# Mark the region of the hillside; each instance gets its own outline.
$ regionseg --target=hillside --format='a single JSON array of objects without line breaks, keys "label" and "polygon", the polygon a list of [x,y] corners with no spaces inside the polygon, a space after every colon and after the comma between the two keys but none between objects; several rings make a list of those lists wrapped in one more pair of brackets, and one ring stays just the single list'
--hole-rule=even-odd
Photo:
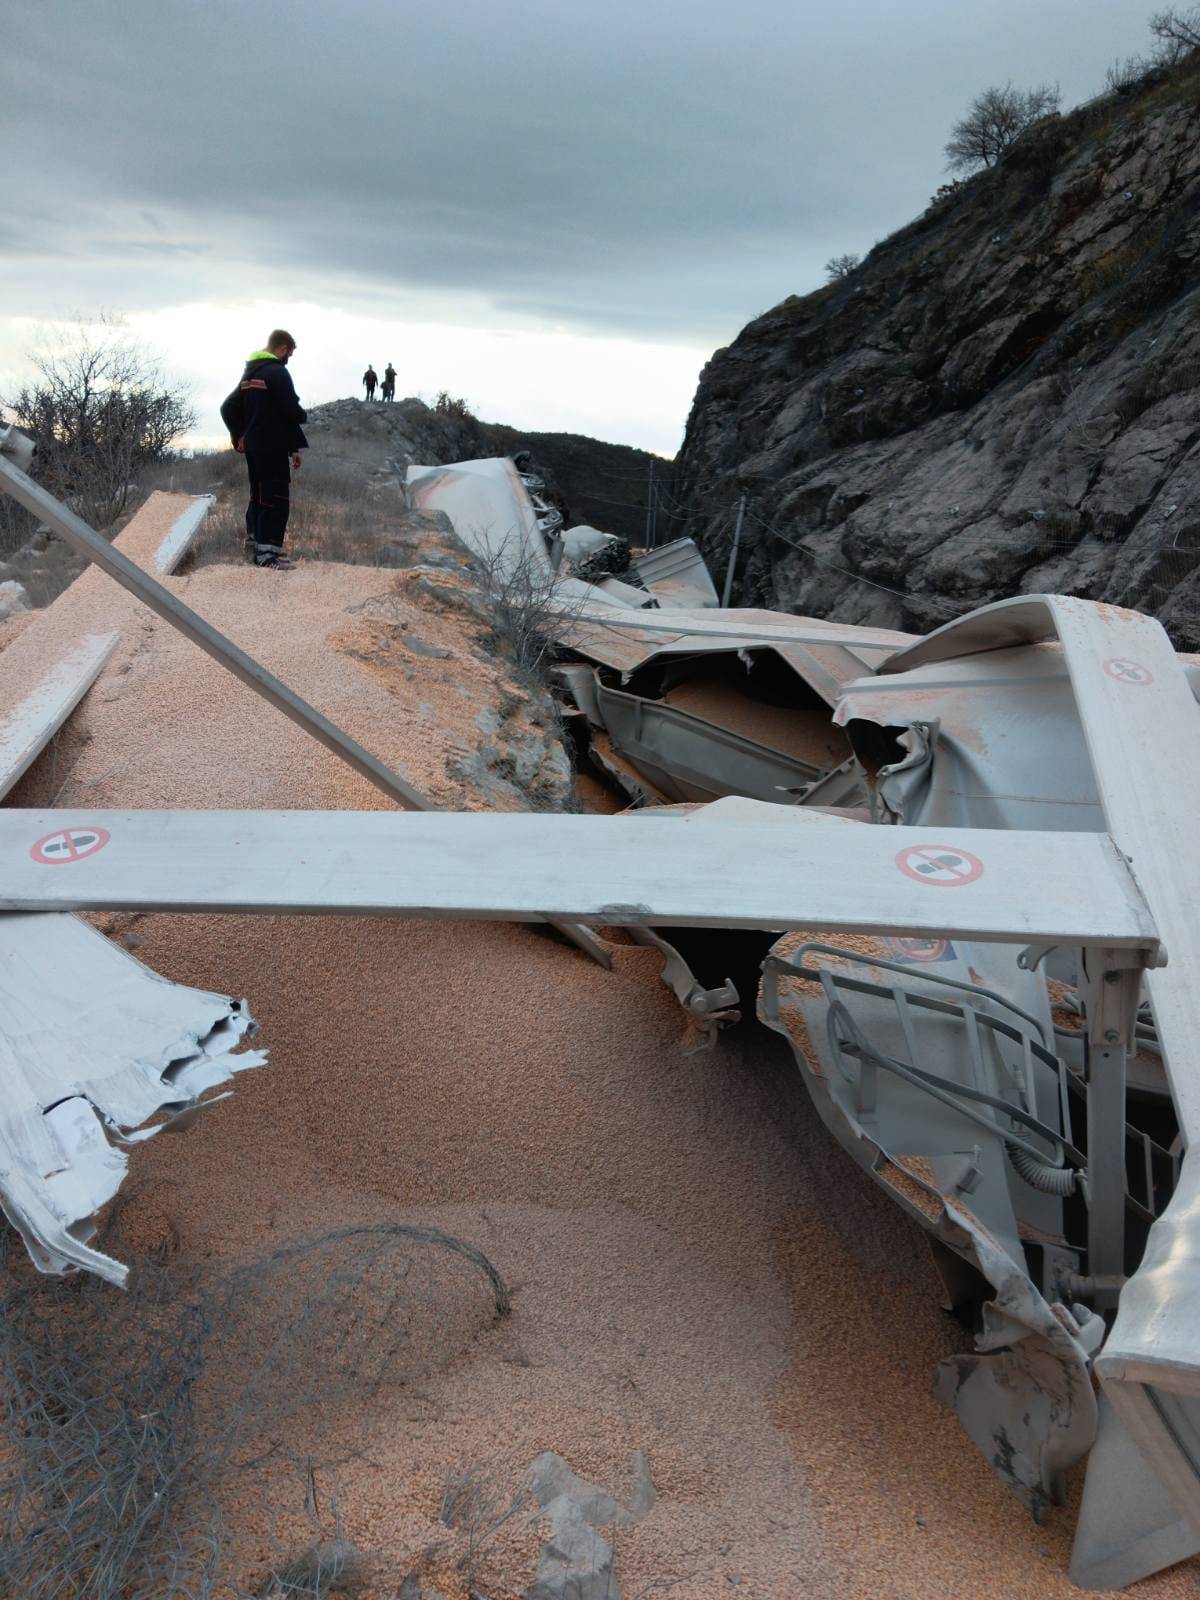
[{"label": "hillside", "polygon": [[1061,591],[1124,604],[1159,614],[1181,647],[1200,646],[1200,533],[1197,383],[1200,373],[1200,100],[1200,70],[1192,65],[1126,99],[1110,97],[1032,126],[997,166],[940,195],[912,225],[879,244],[853,274],[805,297],[790,297],[750,324],[702,372],[674,487],[713,568],[724,570],[739,496],[748,496],[737,601],[922,631],[979,604],[1016,592]]},{"label": "hillside", "polygon": [[642,538],[645,529],[647,488],[652,463],[660,476],[670,469],[665,461],[643,450],[568,433],[524,431],[506,424],[484,422],[469,414],[441,413],[413,397],[388,405],[344,398],[310,408],[314,449],[350,449],[356,459],[396,460],[401,467],[416,463],[431,465],[464,459],[530,452],[566,512],[566,524],[589,523],[632,540]]}]

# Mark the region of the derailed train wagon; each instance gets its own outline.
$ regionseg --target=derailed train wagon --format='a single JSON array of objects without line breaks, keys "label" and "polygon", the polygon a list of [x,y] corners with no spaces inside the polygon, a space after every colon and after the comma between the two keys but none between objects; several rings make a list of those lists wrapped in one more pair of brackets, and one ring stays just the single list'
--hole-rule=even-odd
[{"label": "derailed train wagon", "polygon": [[[689,803],[617,817],[281,813],[0,813],[0,911],[183,909],[460,916],[757,934],[764,947],[758,1013],[791,1041],[805,1083],[832,1134],[928,1233],[949,1303],[976,1311],[976,1351],[943,1365],[936,1386],[995,1469],[1037,1516],[1060,1498],[1064,1469],[1089,1457],[1072,1574],[1085,1587],[1118,1587],[1200,1551],[1200,1179],[1190,1148],[1200,1116],[1200,1070],[1194,1044],[1200,953],[1190,911],[1200,898],[1200,857],[1190,833],[1190,801],[1200,778],[1200,717],[1188,668],[1152,618],[1073,599],[1034,596],[986,608],[919,640],[759,613],[617,610],[572,592],[563,664],[578,709],[648,789]],[[709,756],[610,728],[604,690],[661,703],[719,731],[742,670],[776,695],[784,667],[796,678],[797,709],[827,741],[829,766],[789,754],[810,772],[740,796],[736,761],[717,772]],[[1,460],[2,479],[98,563],[185,628],[151,578],[123,570],[97,537]],[[598,639],[634,639],[633,673],[657,654],[693,664],[680,680],[656,666],[630,688],[605,679]],[[79,853],[68,871],[37,857],[33,844],[76,827],[104,833],[104,849]],[[299,717],[260,671],[254,686]],[[669,692],[702,679],[687,705]],[[710,674],[701,637],[724,659]]]}]

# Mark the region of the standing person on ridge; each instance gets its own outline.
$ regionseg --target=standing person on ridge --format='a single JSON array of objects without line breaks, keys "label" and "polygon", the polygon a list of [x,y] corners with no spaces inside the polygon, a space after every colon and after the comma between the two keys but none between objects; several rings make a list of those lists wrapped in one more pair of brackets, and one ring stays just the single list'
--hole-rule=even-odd
[{"label": "standing person on ridge", "polygon": [[265,347],[249,356],[241,381],[221,405],[220,414],[230,434],[233,448],[246,457],[249,480],[249,499],[246,512],[246,552],[258,567],[285,570],[293,565],[282,549],[290,510],[290,468],[301,468],[300,452],[309,445],[300,425],[307,420],[286,365],[297,344],[285,329],[271,331]]},{"label": "standing person on ridge", "polygon": [[396,371],[393,365],[390,361],[385,369],[382,387],[382,397],[385,402],[394,401],[395,393]]},{"label": "standing person on ridge", "polygon": [[374,369],[372,364],[369,364],[363,376],[363,381],[366,391],[366,397],[369,402],[373,399],[378,377]]}]

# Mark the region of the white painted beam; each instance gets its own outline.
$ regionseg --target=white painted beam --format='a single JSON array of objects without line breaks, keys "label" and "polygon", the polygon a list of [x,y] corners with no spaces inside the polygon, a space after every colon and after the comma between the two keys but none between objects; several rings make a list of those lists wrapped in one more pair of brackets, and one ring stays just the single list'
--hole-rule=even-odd
[{"label": "white painted beam", "polygon": [[841,931],[1003,941],[1118,945],[1154,955],[1159,944],[1151,916],[1123,859],[1106,835],[866,826],[798,809],[731,799],[688,813],[630,816],[263,811],[0,811],[0,910],[205,910],[253,913],[322,912],[485,919]]},{"label": "white painted beam", "polygon": [[9,792],[64,723],[111,657],[118,641],[118,632],[85,635],[49,669],[39,683],[13,707],[0,711],[0,798]]},{"label": "white painted beam", "polygon": [[154,568],[161,574],[169,574],[174,571],[192,543],[215,500],[214,495],[200,495],[192,498],[192,503],[182,512],[163,539],[153,557]]}]

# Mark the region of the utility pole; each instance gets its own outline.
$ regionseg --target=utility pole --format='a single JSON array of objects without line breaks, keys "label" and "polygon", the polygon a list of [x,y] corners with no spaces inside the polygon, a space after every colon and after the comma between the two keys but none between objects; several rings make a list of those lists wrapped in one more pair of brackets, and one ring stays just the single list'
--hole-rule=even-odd
[{"label": "utility pole", "polygon": [[747,500],[747,496],[744,494],[740,497],[731,552],[726,574],[721,604],[726,609],[729,605],[732,588],[737,555],[739,546]]},{"label": "utility pole", "polygon": [[654,477],[654,463],[652,457],[649,466],[649,477],[646,510],[645,546],[648,551],[652,546],[652,510],[655,486]]}]

